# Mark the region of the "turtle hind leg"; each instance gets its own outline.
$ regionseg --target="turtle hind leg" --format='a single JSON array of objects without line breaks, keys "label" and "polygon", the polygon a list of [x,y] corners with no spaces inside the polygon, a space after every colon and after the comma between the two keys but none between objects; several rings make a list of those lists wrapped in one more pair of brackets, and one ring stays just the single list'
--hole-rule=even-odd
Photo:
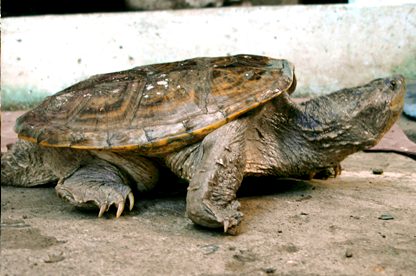
[{"label": "turtle hind leg", "polygon": [[318,171],[315,174],[314,172],[313,178],[318,179],[327,179],[331,177],[335,178],[336,177],[341,174],[342,171],[341,164],[338,163],[332,167],[328,167]]},{"label": "turtle hind leg", "polygon": [[95,159],[81,167],[68,177],[59,179],[56,191],[59,196],[75,206],[88,209],[95,208],[99,208],[99,218],[114,204],[117,208],[116,218],[118,218],[124,210],[125,205],[129,200],[129,209],[132,210],[134,203],[134,197],[129,184],[129,179],[115,166],[105,161]]},{"label": "turtle hind leg", "polygon": [[301,179],[309,180],[316,179],[321,179],[325,180],[331,177],[335,178],[339,175],[341,174],[342,170],[341,164],[339,163],[333,166],[324,168],[316,169],[311,172],[299,175],[294,175],[293,177]]},{"label": "turtle hind leg", "polygon": [[236,193],[242,181],[244,174],[245,159],[244,148],[244,140],[241,121],[234,121],[209,134],[202,142],[199,149],[203,154],[197,165],[190,182],[187,195],[187,216],[195,223],[206,227],[215,228],[223,227],[225,232],[234,233],[242,218],[242,213],[238,211],[240,205],[236,198]]},{"label": "turtle hind leg", "polygon": [[48,165],[44,157],[44,150],[36,144],[22,140],[18,140],[7,152],[1,154],[1,185],[7,185],[29,187],[41,185],[57,181],[58,177]]}]

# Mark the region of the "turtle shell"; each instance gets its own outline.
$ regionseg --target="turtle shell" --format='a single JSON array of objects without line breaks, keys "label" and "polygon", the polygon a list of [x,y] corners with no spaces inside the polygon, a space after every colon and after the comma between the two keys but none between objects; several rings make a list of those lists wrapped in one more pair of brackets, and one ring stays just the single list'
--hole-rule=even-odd
[{"label": "turtle shell", "polygon": [[142,66],[124,71],[93,76],[45,99],[40,105],[18,118],[15,129],[20,138],[38,143],[43,146],[58,147],[68,147],[81,149],[134,150],[150,155],[171,152],[202,139],[206,135],[221,126],[284,92],[291,93],[295,87],[294,67],[289,61],[254,55],[237,55],[228,57],[196,58],[182,61]]}]

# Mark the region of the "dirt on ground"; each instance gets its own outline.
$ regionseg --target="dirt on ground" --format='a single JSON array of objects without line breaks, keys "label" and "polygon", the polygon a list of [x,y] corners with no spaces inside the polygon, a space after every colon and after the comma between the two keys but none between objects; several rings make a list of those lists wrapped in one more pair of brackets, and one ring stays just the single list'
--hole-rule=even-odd
[{"label": "dirt on ground", "polygon": [[120,219],[115,219],[115,210],[98,220],[96,212],[87,212],[76,209],[57,197],[53,187],[27,188],[1,187],[1,275],[239,275],[415,275],[416,267],[416,161],[408,157],[393,153],[356,153],[342,162],[343,170],[341,176],[327,180],[300,181],[291,179],[281,180],[270,178],[246,179],[239,194],[242,210],[245,216],[238,235],[234,236],[196,226],[185,216],[186,186],[164,182],[165,188],[151,194],[137,196],[134,211],[126,212]]}]

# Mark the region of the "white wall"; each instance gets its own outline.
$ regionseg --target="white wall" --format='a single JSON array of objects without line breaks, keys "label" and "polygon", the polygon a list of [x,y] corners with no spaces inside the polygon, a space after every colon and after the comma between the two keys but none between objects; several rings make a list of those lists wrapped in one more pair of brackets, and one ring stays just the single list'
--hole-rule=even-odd
[{"label": "white wall", "polygon": [[213,56],[242,53],[256,54],[287,58],[295,64],[298,81],[298,95],[327,93],[333,90],[366,82],[374,78],[396,73],[401,73],[416,80],[416,5],[408,5],[373,7],[360,7],[353,5],[327,5],[323,6],[287,6],[230,8],[122,13],[8,18],[2,19],[2,44],[1,77],[3,108],[14,102],[32,101],[49,94],[54,93],[93,74],[121,70],[140,65],[184,59],[199,56]]}]

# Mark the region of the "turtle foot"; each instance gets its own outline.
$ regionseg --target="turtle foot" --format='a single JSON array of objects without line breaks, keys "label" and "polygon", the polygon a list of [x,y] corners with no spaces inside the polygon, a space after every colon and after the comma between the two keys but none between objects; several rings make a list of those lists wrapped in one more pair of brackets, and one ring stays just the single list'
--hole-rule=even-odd
[{"label": "turtle foot", "polygon": [[93,164],[79,169],[68,178],[59,180],[55,189],[59,197],[60,197],[77,207],[85,209],[99,209],[98,217],[102,217],[104,213],[109,211],[110,207],[114,205],[117,209],[116,214],[116,218],[119,218],[124,211],[128,200],[128,210],[132,210],[134,206],[134,196],[129,185],[124,183],[128,183],[121,173],[116,168],[111,165],[103,166],[102,164],[98,166]]},{"label": "turtle foot", "polygon": [[240,204],[236,199],[227,206],[223,208],[215,205],[208,201],[204,201],[203,204],[192,204],[187,205],[187,214],[190,219],[195,223],[202,226],[212,228],[223,228],[225,233],[233,235],[237,234],[237,230],[240,223],[242,221],[243,215],[239,210]]},{"label": "turtle foot", "polygon": [[105,212],[109,211],[110,207],[114,205],[117,209],[116,218],[119,218],[124,211],[126,203],[128,202],[130,212],[134,206],[134,196],[129,186],[118,187],[103,185],[92,186],[82,185],[72,185],[66,181],[63,183],[59,182],[56,187],[56,191],[59,197],[60,197],[77,207],[84,209],[99,209],[98,217],[102,217]]},{"label": "turtle foot", "polygon": [[117,203],[113,201],[108,204],[106,203],[102,203],[104,204],[100,205],[100,208],[98,216],[99,218],[102,217],[105,212],[107,212],[112,205],[117,205],[116,219],[117,218],[119,218],[123,212],[125,208],[125,205],[127,201],[127,199],[128,197],[129,203],[129,211],[131,211],[133,209],[134,205],[134,196],[132,192],[130,192],[126,198],[125,197],[123,201]]},{"label": "turtle foot", "polygon": [[327,179],[331,177],[335,178],[339,175],[340,175],[342,171],[341,164],[338,164],[332,167],[326,168],[314,174],[313,178],[318,179]]}]

